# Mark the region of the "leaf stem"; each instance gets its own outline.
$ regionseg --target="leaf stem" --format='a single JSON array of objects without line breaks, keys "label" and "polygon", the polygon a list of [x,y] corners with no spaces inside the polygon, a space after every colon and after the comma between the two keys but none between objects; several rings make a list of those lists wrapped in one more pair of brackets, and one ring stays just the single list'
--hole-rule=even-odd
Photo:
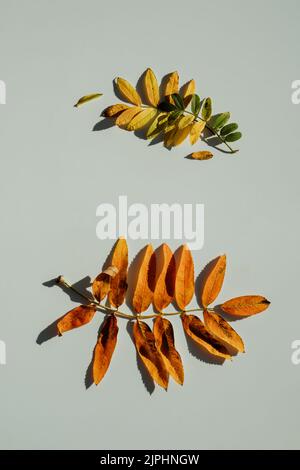
[{"label": "leaf stem", "polygon": [[169,312],[164,312],[141,315],[143,314],[137,314],[133,315],[122,312],[118,309],[107,306],[102,304],[98,301],[91,295],[91,297],[80,291],[69,282],[65,277],[61,275],[56,280],[57,284],[65,287],[71,290],[80,296],[91,304],[95,306],[97,310],[115,314],[118,317],[124,318],[129,320],[133,320],[148,319],[155,318],[159,316],[172,316],[181,315],[185,313],[200,312],[204,310],[203,308],[196,308],[184,310]]}]

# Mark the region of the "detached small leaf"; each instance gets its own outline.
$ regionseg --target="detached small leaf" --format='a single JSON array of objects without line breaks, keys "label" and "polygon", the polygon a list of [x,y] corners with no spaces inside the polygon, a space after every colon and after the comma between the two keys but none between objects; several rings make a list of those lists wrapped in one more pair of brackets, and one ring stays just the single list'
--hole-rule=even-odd
[{"label": "detached small leaf", "polygon": [[202,109],[201,115],[204,120],[207,121],[210,119],[212,112],[212,102],[210,97],[209,97],[207,98],[206,98],[203,104]]},{"label": "detached small leaf", "polygon": [[209,151],[197,151],[199,152],[194,152],[191,154],[191,158],[197,160],[207,160],[212,158],[213,156],[213,154]]},{"label": "detached small leaf", "polygon": [[222,287],[224,279],[226,267],[226,255],[221,255],[223,256],[218,257],[212,269],[208,275],[206,279],[203,287],[202,296],[202,304],[205,308],[212,303],[217,297]]},{"label": "detached small leaf", "polygon": [[190,303],[193,297],[194,293],[194,265],[192,255],[190,250],[187,245],[182,245],[179,249],[177,253],[176,260],[176,276],[175,281],[174,296],[179,309],[181,310],[185,310],[186,306]]},{"label": "detached small leaf", "polygon": [[91,101],[97,99],[103,95],[104,94],[99,93],[96,93],[92,94],[86,95],[80,98],[74,106],[74,107],[78,107]]},{"label": "detached small leaf", "polygon": [[181,317],[184,330],[186,334],[200,346],[212,355],[226,359],[230,359],[231,356],[225,346],[221,344],[218,340],[211,335],[205,327],[202,321],[196,315],[191,315],[183,314]]},{"label": "detached small leaf", "polygon": [[97,343],[95,347],[93,361],[93,380],[96,385],[98,385],[108,370],[117,341],[118,329],[117,322],[117,318],[113,315],[109,315],[104,321]]},{"label": "detached small leaf", "polygon": [[155,318],[153,331],[157,347],[163,358],[166,368],[169,373],[178,384],[182,385],[184,381],[184,371],[182,361],[180,355],[175,347],[173,327],[171,322],[165,318],[160,316]]},{"label": "detached small leaf", "polygon": [[88,306],[82,305],[75,308],[70,311],[66,314],[58,321],[57,326],[58,332],[60,336],[67,331],[80,327],[90,322],[93,318],[97,309],[93,306]]},{"label": "detached small leaf", "polygon": [[115,82],[117,87],[119,91],[126,101],[127,101],[139,107],[142,103],[140,95],[138,93],[134,87],[126,80],[120,77],[118,77]]},{"label": "detached small leaf", "polygon": [[154,335],[149,326],[145,322],[139,321],[135,321],[133,328],[133,334],[137,351],[141,359],[149,373],[152,378],[155,382],[166,390],[168,386],[169,375],[162,357],[156,346],[155,341]]},{"label": "detached small leaf", "polygon": [[205,326],[206,328],[213,336],[231,346],[240,352],[245,352],[244,344],[242,338],[238,334],[231,326],[231,325],[219,315],[217,313],[205,310],[203,314]]},{"label": "detached small leaf", "polygon": [[238,140],[242,137],[242,133],[240,132],[234,132],[230,134],[229,134],[225,137],[225,141],[228,142],[233,142]]},{"label": "detached small leaf", "polygon": [[241,317],[244,316],[249,316],[257,314],[265,310],[269,307],[270,303],[265,297],[258,295],[249,295],[245,296],[242,296],[231,299],[221,305],[221,309],[225,312],[233,316]]}]

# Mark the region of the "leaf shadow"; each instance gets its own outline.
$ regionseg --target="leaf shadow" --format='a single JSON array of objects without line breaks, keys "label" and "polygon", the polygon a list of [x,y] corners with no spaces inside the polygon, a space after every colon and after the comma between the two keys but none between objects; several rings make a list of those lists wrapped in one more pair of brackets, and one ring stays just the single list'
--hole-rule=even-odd
[{"label": "leaf shadow", "polygon": [[[66,314],[64,314],[58,318],[50,324],[43,329],[37,336],[36,343],[40,345],[49,340],[57,336],[58,336],[57,324],[60,320]],[[82,297],[77,294],[71,290],[60,284],[59,285],[57,281],[58,277],[44,282],[43,281],[42,285],[49,288],[55,286],[61,288],[69,297],[72,302],[83,304]],[[72,285],[88,295],[90,295],[88,288],[90,285],[90,277],[86,276],[74,284]]]},{"label": "leaf shadow", "polygon": [[109,118],[103,118],[102,120],[98,122],[94,125],[92,131],[94,131],[92,132],[105,130],[115,126],[115,119]]},{"label": "leaf shadow", "polygon": [[[137,367],[140,373],[142,381],[149,395],[152,395],[155,389],[155,385],[153,380],[150,376],[143,363],[137,351],[136,352],[136,357]],[[133,323],[132,321],[128,321],[126,328],[127,331],[135,347],[135,344],[133,336]]]}]

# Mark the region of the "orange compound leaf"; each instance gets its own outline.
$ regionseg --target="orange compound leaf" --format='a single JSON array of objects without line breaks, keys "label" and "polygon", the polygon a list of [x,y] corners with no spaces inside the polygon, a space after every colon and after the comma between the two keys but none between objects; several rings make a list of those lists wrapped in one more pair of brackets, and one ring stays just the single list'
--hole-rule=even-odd
[{"label": "orange compound leaf", "polygon": [[249,295],[245,296],[242,296],[231,299],[221,305],[222,310],[228,314],[239,317],[245,316],[249,316],[257,314],[267,309],[270,303],[265,297],[258,295]]},{"label": "orange compound leaf", "polygon": [[226,266],[226,255],[221,255],[223,256],[218,257],[212,269],[208,275],[205,281],[202,293],[202,306],[206,307],[212,303],[217,297],[222,287],[225,274]]},{"label": "orange compound leaf", "polygon": [[151,287],[149,282],[154,278],[155,280],[155,271],[156,267],[154,262],[149,262],[153,260],[153,248],[151,244],[150,244],[145,247],[143,254],[143,258],[142,258],[135,287],[132,302],[133,308],[136,313],[141,313],[147,310],[151,303],[153,298],[153,291]]},{"label": "orange compound leaf", "polygon": [[117,271],[116,275],[110,279],[110,289],[108,294],[108,298],[110,305],[116,308],[123,304],[128,286],[127,283],[128,259],[128,247],[127,242],[125,238],[120,237],[117,242],[114,248],[111,260],[111,264]]},{"label": "orange compound leaf", "polygon": [[100,302],[105,298],[108,293],[110,289],[111,279],[115,277],[118,273],[118,269],[114,266],[111,266],[105,270],[98,275],[94,280],[92,284],[92,289],[94,297]]},{"label": "orange compound leaf", "polygon": [[184,330],[187,335],[200,346],[212,355],[226,359],[231,359],[231,356],[225,346],[221,344],[218,340],[211,335],[205,327],[202,321],[196,315],[191,315],[183,314],[181,317]]},{"label": "orange compound leaf", "polygon": [[182,361],[180,355],[175,347],[174,340],[174,335],[172,323],[168,320],[161,316],[155,317],[153,331],[155,339],[156,345],[163,358],[166,367],[169,373],[178,384],[182,385],[184,381],[184,371]]},{"label": "orange compound leaf", "polygon": [[114,118],[118,117],[121,113],[121,112],[126,110],[129,109],[129,106],[121,103],[117,103],[106,108],[102,113],[102,115],[103,117]]},{"label": "orange compound leaf", "polygon": [[93,380],[96,385],[98,385],[108,370],[117,341],[118,329],[117,323],[117,319],[115,315],[109,315],[104,321],[101,330],[97,343],[95,347],[93,361]]},{"label": "orange compound leaf", "polygon": [[57,326],[58,332],[60,336],[67,331],[80,327],[88,323],[93,319],[96,309],[94,306],[88,306],[82,305],[73,309],[67,313],[58,321]]},{"label": "orange compound leaf", "polygon": [[240,352],[245,352],[244,344],[242,339],[234,329],[230,326],[228,322],[219,315],[217,313],[205,310],[203,313],[205,326],[208,331],[215,337],[221,341],[231,346]]},{"label": "orange compound leaf", "polygon": [[153,305],[157,311],[162,312],[170,303],[173,299],[173,295],[168,286],[167,275],[170,276],[171,275],[170,270],[175,271],[175,265],[173,256],[172,252],[167,244],[162,244],[156,251],[156,272],[157,272],[155,288],[153,296]]},{"label": "orange compound leaf", "polygon": [[167,390],[168,384],[169,375],[164,362],[162,356],[156,347],[154,335],[149,326],[145,322],[139,321],[135,321],[133,328],[133,335],[137,351],[142,361],[149,373],[153,380],[160,386]]},{"label": "orange compound leaf", "polygon": [[194,293],[194,265],[192,256],[190,250],[187,245],[182,245],[179,249],[176,254],[176,273],[174,291],[174,295],[177,305],[180,310],[184,310],[191,301],[193,297]]}]

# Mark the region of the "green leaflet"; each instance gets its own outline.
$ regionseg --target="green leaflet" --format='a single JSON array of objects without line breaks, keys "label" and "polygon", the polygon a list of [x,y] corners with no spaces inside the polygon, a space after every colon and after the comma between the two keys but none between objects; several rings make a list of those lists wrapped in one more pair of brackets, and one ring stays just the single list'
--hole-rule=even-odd
[{"label": "green leaflet", "polygon": [[226,142],[233,142],[239,140],[242,136],[241,132],[235,132],[233,133],[232,133],[226,136],[225,139]]},{"label": "green leaflet", "polygon": [[220,134],[223,136],[227,135],[233,132],[238,129],[238,124],[236,123],[231,123],[226,125],[221,129]]},{"label": "green leaflet", "polygon": [[199,95],[195,94],[194,94],[191,101],[191,110],[193,114],[197,117],[200,111],[201,105],[201,101]]},{"label": "green leaflet", "polygon": [[96,93],[92,94],[86,95],[82,97],[81,97],[78,101],[74,106],[74,107],[78,107],[88,102],[98,98],[103,95],[100,93]]},{"label": "green leaflet", "polygon": [[203,104],[202,109],[201,115],[204,120],[207,121],[210,119],[212,112],[212,101],[210,97],[209,97],[207,98],[206,98]]},{"label": "green leaflet", "polygon": [[173,104],[166,101],[162,101],[158,106],[158,109],[162,111],[169,112],[176,110],[177,110],[177,107]]},{"label": "green leaflet", "polygon": [[179,94],[175,93],[171,95],[175,105],[177,109],[182,110],[185,108],[183,99]]},{"label": "green leaflet", "polygon": [[230,118],[230,113],[228,112],[223,112],[225,113],[220,113],[215,115],[211,117],[208,123],[210,127],[214,128],[213,129],[217,130],[221,128],[227,123]]}]

